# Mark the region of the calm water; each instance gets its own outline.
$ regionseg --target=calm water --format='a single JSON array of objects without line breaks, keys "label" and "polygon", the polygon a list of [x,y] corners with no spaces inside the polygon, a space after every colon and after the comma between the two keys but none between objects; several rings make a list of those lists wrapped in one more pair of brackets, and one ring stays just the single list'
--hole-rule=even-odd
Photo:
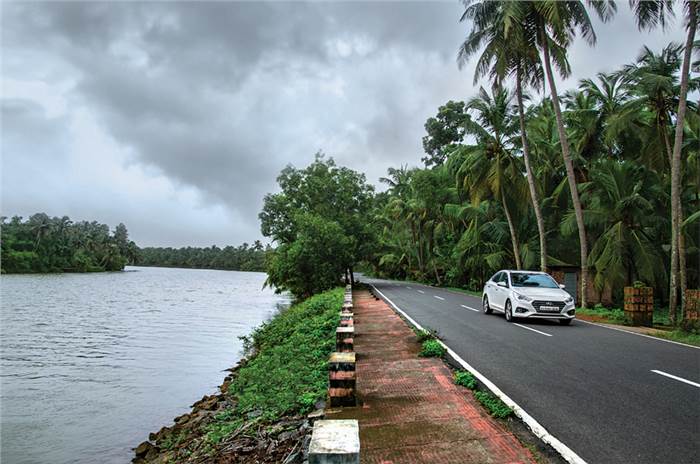
[{"label": "calm water", "polygon": [[241,344],[237,337],[247,333],[288,303],[287,298],[261,288],[266,276],[261,273],[133,267],[122,273],[79,274],[28,276],[11,275],[0,278],[1,301],[0,442],[2,463],[123,463],[132,459],[131,448],[147,438],[149,432],[171,424],[174,417],[188,410],[190,405],[204,395],[215,391],[225,375],[222,371],[236,363],[240,357]]}]

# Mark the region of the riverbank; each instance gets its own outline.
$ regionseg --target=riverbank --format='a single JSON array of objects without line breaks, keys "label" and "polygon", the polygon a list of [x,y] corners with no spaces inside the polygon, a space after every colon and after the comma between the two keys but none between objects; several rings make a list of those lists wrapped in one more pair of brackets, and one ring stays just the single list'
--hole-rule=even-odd
[{"label": "riverbank", "polygon": [[216,394],[204,397],[192,406],[192,411],[176,418],[172,426],[164,427],[135,448],[134,463],[158,463],[171,462],[186,463],[209,462],[225,463],[248,462],[302,462],[313,420],[321,416],[327,385],[327,358],[334,348],[336,328],[343,299],[343,289],[336,289],[317,295],[282,312],[243,338],[246,358],[229,372]]}]

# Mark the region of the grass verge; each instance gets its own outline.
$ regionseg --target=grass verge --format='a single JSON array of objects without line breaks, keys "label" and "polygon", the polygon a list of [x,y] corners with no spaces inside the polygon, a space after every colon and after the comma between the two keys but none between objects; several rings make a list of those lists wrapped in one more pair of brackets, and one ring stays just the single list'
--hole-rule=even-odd
[{"label": "grass verge", "polygon": [[446,351],[445,347],[440,344],[439,341],[433,338],[431,338],[426,340],[422,343],[422,347],[419,356],[424,357],[437,357],[441,358],[444,357],[447,351]]},{"label": "grass verge", "polygon": [[448,290],[460,293],[466,294],[479,298],[481,298],[482,294],[482,292],[456,287],[442,287]]},{"label": "grass verge", "polygon": [[208,427],[207,439],[216,444],[252,418],[258,418],[262,421],[271,421],[291,413],[305,413],[311,410],[316,402],[324,398],[327,390],[328,373],[327,360],[334,348],[335,330],[339,322],[339,313],[343,300],[344,289],[335,289],[312,297],[287,309],[243,338],[246,354],[250,355],[250,359],[239,371],[229,388],[229,392],[237,399],[236,407],[219,414]]}]

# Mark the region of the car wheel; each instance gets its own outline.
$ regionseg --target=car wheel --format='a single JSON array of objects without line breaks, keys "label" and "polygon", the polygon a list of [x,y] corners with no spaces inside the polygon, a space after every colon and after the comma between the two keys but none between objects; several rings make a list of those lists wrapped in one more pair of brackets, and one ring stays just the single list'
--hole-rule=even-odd
[{"label": "car wheel", "polygon": [[572,319],[560,319],[559,321],[561,325],[570,325],[572,321]]},{"label": "car wheel", "polygon": [[512,312],[512,305],[509,299],[506,301],[505,310],[505,317],[508,322],[513,322],[514,318]]},{"label": "car wheel", "polygon": [[487,295],[486,297],[485,295],[483,299],[483,305],[482,303],[483,308],[483,312],[486,314],[490,314],[492,313],[492,309],[489,304]]}]

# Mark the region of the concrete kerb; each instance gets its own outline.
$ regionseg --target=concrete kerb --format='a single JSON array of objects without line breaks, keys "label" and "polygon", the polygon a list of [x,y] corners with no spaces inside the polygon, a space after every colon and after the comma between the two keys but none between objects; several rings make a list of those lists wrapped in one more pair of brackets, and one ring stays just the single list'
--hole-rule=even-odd
[{"label": "concrete kerb", "polygon": [[[521,419],[533,433],[536,436],[545,443],[549,445],[561,455],[563,459],[572,464],[587,464],[585,460],[549,432],[528,413],[487,378],[463,359],[447,345],[439,339],[438,341],[447,351],[448,355],[454,359],[456,363],[473,374],[481,383],[509,407],[514,411],[515,415]],[[419,330],[427,330],[402,310],[377,288],[373,284],[369,284],[373,290],[375,292],[407,321]]]},{"label": "concrete kerb", "polygon": [[360,460],[360,451],[359,424],[357,420],[320,420],[315,422],[309,447],[309,464],[359,464]]}]

